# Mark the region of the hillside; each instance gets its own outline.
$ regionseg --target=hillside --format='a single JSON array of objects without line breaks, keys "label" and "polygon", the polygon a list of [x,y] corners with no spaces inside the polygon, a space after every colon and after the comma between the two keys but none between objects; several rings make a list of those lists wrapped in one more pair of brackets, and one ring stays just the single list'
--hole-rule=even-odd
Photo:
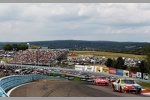
[{"label": "hillside", "polygon": [[[62,49],[79,50],[94,50],[107,51],[118,52],[127,53],[142,54],[143,52],[142,48],[147,44],[148,44],[150,43],[146,43],[142,42],[143,43],[137,42],[121,42],[105,41],[87,41],[71,40],[58,40],[54,41],[41,41],[29,42],[31,44],[40,46],[44,47],[48,47],[52,49],[57,49],[61,48]],[[2,49],[3,47],[6,43],[0,43],[0,48]],[[10,42],[8,43],[13,44],[15,44],[15,42]],[[28,43],[26,42],[20,42],[21,43]],[[16,43],[20,43],[18,42],[16,42]]]}]

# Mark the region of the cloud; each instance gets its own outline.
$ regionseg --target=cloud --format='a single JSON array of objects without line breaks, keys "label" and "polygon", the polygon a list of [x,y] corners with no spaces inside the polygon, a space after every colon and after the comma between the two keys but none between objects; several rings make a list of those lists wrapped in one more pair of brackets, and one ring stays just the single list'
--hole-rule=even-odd
[{"label": "cloud", "polygon": [[128,3],[122,4],[116,3],[110,4],[112,3],[81,4],[61,3],[53,4],[47,3],[49,4],[43,3],[23,3],[18,4],[16,3],[10,4],[0,4],[0,41],[29,41],[52,40],[63,40],[67,39],[82,40],[98,40],[121,41],[141,41],[150,42],[150,40],[146,37],[150,37],[150,4],[146,4],[142,3],[143,4],[134,3],[126,4]]}]

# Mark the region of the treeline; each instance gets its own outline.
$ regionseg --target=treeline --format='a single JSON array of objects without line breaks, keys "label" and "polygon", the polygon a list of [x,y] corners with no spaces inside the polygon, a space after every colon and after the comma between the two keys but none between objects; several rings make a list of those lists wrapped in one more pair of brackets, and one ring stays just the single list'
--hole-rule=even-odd
[{"label": "treeline", "polygon": [[72,40],[58,40],[54,41],[44,41],[30,42],[30,44],[38,45],[41,46],[48,47],[52,49],[62,48],[63,49],[78,50],[82,51],[86,50],[93,51],[107,51],[112,52],[121,53],[136,54],[141,55],[145,52],[143,52],[143,48],[146,44],[150,44],[148,43],[132,42],[120,42],[104,41],[88,41]]},{"label": "treeline", "polygon": [[146,45],[144,48],[144,54],[146,55],[146,59],[144,64],[146,65],[146,69],[150,75],[150,45]]},{"label": "treeline", "polygon": [[149,73],[149,66],[148,66],[146,61],[144,61],[144,60],[137,64],[136,65],[135,67],[125,65],[125,62],[123,58],[122,57],[118,57],[117,60],[114,60],[110,58],[109,57],[106,63],[106,66],[109,67],[115,68],[118,69],[128,70],[132,72],[138,72],[145,73]]},{"label": "treeline", "polygon": [[[81,50],[100,51],[107,51],[121,53],[137,54],[139,55],[144,54],[143,48],[146,44],[150,44],[148,43],[132,42],[120,42],[104,41],[88,41],[72,40],[58,40],[54,41],[41,41],[29,42],[30,44],[35,45],[42,47],[47,47],[51,49],[66,49],[75,50],[79,50],[83,51]],[[27,44],[24,42],[15,43],[17,42],[10,42],[8,43],[0,43],[0,48],[4,46],[6,44]]]},{"label": "treeline", "polygon": [[[122,50],[124,49],[120,50],[109,50],[109,52],[119,53],[132,54],[140,55],[144,55],[144,52],[143,47],[141,48],[135,48],[127,50],[126,49]],[[106,51],[107,51],[107,50],[106,49]]]},{"label": "treeline", "polygon": [[116,60],[109,58],[107,59],[106,66],[115,68],[119,69],[128,70],[134,72],[149,73],[150,75],[150,45],[146,45],[143,49],[144,55],[146,55],[146,59],[141,61],[140,63],[136,64],[136,67],[126,66],[125,63],[124,59],[122,57],[118,57],[117,60]]},{"label": "treeline", "polygon": [[[28,45],[26,44],[7,44],[3,46],[3,49],[6,51],[13,51],[14,50],[15,51],[24,50],[28,49]],[[32,45],[31,44],[30,48],[34,49],[38,48],[38,46]]]},{"label": "treeline", "polygon": [[6,45],[5,44],[3,48],[5,51],[9,51],[16,50],[14,51],[24,50],[28,49],[28,45],[26,44],[7,44]]},{"label": "treeline", "polygon": [[117,60],[109,58],[107,60],[106,65],[107,67],[111,67],[119,69],[123,69],[126,70],[127,69],[127,65],[126,67],[125,62],[123,58],[122,57],[118,57]]}]

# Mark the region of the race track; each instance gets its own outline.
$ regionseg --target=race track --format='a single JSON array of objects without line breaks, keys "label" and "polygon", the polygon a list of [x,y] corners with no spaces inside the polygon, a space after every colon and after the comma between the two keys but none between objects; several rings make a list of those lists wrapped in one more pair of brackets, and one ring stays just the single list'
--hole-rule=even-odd
[{"label": "race track", "polygon": [[110,86],[97,86],[83,83],[67,81],[57,80],[42,80],[40,81],[32,82],[29,84],[21,86],[15,89],[11,92],[10,97],[125,97],[132,97],[143,96],[141,95],[131,94],[127,93],[123,93],[113,92]]}]

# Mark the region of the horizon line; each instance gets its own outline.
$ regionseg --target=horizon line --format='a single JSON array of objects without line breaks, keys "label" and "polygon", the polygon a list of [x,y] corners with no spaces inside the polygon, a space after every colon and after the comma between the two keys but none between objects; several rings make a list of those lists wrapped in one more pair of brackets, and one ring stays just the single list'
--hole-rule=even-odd
[{"label": "horizon line", "polygon": [[0,41],[0,43],[19,43],[32,42],[45,42],[58,41],[83,41],[96,42],[119,42],[122,43],[120,42],[128,43],[126,42],[135,43],[150,43],[150,42],[142,41],[137,41],[139,42],[135,41],[116,41],[102,40],[74,40],[70,39],[66,39],[64,40],[42,40],[28,41]]}]

